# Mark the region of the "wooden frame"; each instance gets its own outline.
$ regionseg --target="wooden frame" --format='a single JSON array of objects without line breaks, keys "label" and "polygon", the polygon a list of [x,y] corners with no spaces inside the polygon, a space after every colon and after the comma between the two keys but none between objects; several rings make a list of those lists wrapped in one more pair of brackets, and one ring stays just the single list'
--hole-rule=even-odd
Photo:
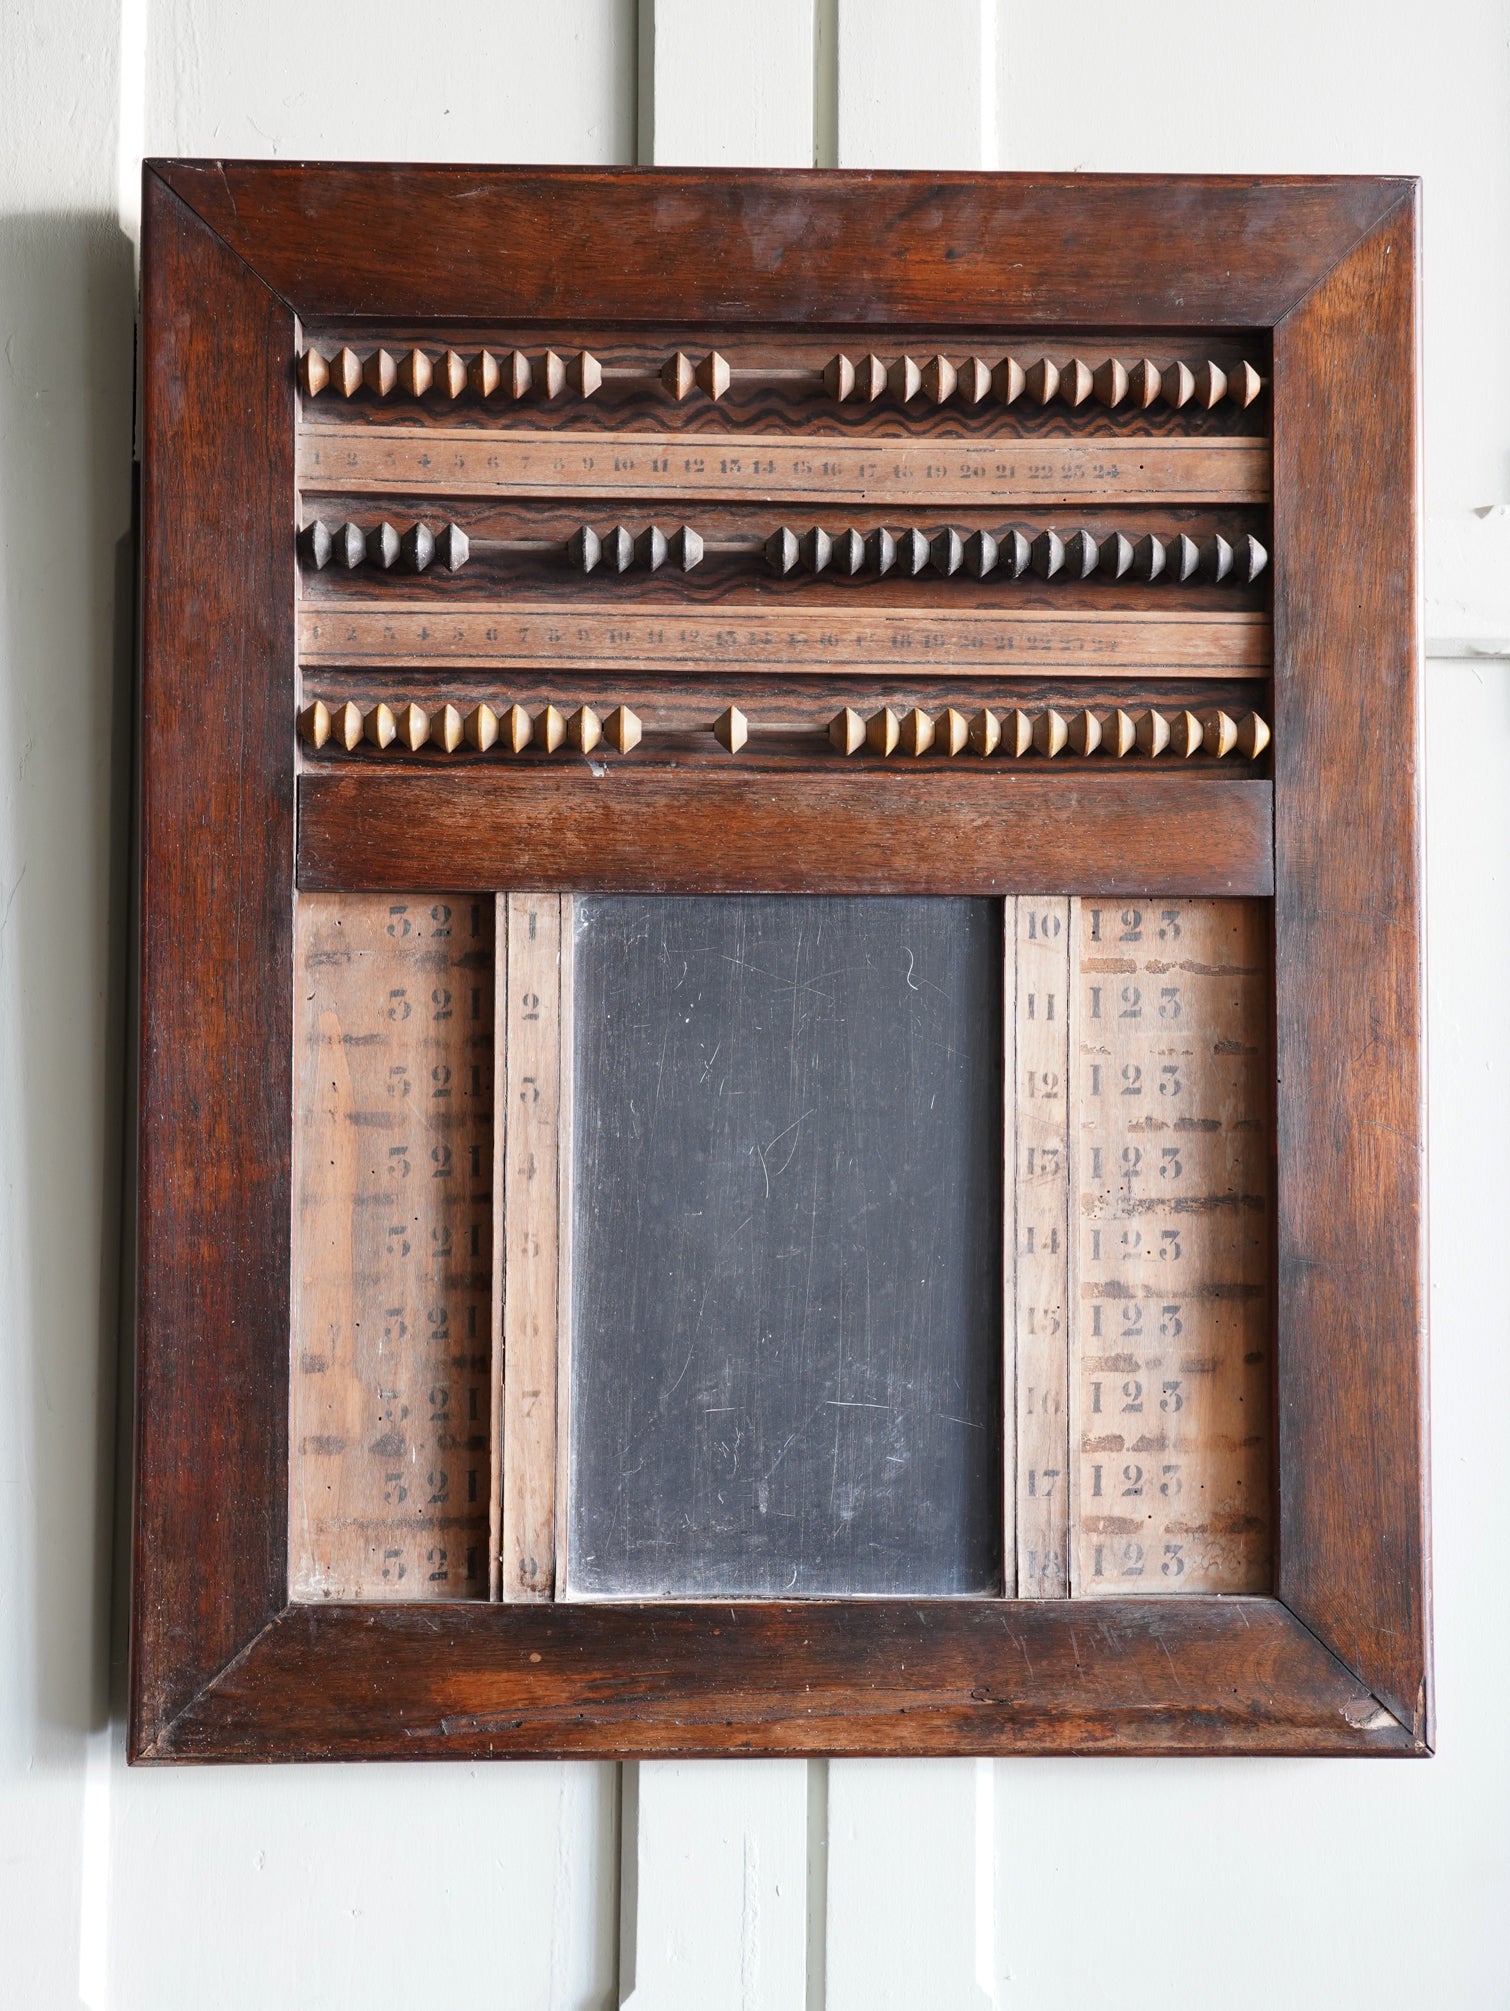
[{"label": "wooden frame", "polygon": [[[1409,180],[1000,177],[293,166],[158,161],[144,170],[142,902],[139,1331],[130,1748],[134,1760],[746,1753],[1425,1753],[1432,1744],[1427,1518],[1418,631],[1417,187]],[[1276,1596],[1097,1603],[313,1606],[287,1602],[288,1322],[291,1286],[292,886],[329,884],[335,845],[371,887],[432,883],[438,842],[447,874],[491,886],[506,848],[521,887],[621,883],[675,890],[802,886],[1003,892],[1081,885],[1117,849],[1119,884],[1274,894],[1277,986],[1279,1560]],[[949,326],[966,301],[1018,326],[1270,330],[1275,408],[1274,783],[1159,782],[1166,820],[1130,820],[1117,778],[1089,792],[1021,777],[1005,827],[975,847],[968,875],[895,864],[875,802],[841,775],[800,800],[773,778],[760,831],[733,781],[657,809],[647,847],[643,796],[601,790],[591,817],[529,796],[465,826],[448,776],[384,777],[361,797],[337,774],[297,788],[286,698],[294,650],[294,370],[300,318],[544,322],[570,279],[575,312],[629,325],[663,316],[668,272],[687,321]],[[983,832],[970,789],[949,779],[929,792],[937,855]],[[772,867],[771,815],[792,840]]]}]

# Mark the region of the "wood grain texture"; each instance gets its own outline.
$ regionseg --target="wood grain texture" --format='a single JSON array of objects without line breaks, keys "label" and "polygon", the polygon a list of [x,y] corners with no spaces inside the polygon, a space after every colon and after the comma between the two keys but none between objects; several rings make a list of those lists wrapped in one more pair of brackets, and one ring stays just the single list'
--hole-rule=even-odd
[{"label": "wood grain texture", "polygon": [[997,327],[1258,327],[1276,324],[1411,186],[1402,179],[929,174],[359,166],[153,160],[148,174],[169,183],[302,317],[524,321],[554,319],[566,300],[583,321],[661,322],[667,318],[667,273],[675,273],[678,318],[733,322],[972,325],[987,302]]},{"label": "wood grain texture", "polygon": [[[142,538],[148,558],[141,601],[139,1202],[137,1258],[137,1439],[129,1747],[138,1755],[154,1744],[181,1708],[278,1612],[285,1598],[291,1171],[293,759],[286,721],[293,688],[293,319],[280,301],[156,176],[147,176],[143,228]],[[236,552],[235,567],[185,562],[183,554]],[[221,675],[226,662],[260,668],[246,679]]]},{"label": "wood grain texture", "polygon": [[[1423,1014],[1420,811],[1418,315],[1417,191],[1412,187],[1275,334],[1278,476],[1275,676],[1278,1038],[1280,1593],[1400,1717],[1430,1741],[1426,1406]],[[1342,718],[1350,719],[1352,783],[1337,788],[1329,764]],[[1368,701],[1360,706],[1356,666],[1369,665]]]},{"label": "wood grain texture", "polygon": [[1175,1601],[869,1602],[460,1605],[441,1610],[304,1607],[289,1610],[184,1713],[157,1758],[442,1758],[732,1754],[1374,1753],[1407,1756],[1423,1748],[1277,1599],[1200,1597]]},{"label": "wood grain texture", "polygon": [[299,884],[307,888],[422,888],[427,877],[521,889],[690,892],[1010,893],[1051,885],[1097,886],[1112,895],[1157,886],[1172,893],[1267,894],[1273,889],[1270,786],[1266,782],[1113,774],[1088,778],[1022,775],[1007,767],[924,774],[888,767],[830,775],[702,775],[695,795],[659,771],[608,768],[605,774],[540,767],[487,775],[308,773],[299,782]]}]

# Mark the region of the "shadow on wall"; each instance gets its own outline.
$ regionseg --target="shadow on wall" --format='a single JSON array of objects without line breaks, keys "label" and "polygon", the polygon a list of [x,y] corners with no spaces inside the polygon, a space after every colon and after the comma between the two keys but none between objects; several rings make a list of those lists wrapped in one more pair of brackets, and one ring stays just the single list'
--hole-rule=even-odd
[{"label": "shadow on wall", "polygon": [[0,680],[7,731],[0,780],[0,1481],[12,1507],[0,1556],[0,1757],[31,1766],[64,1756],[110,1715],[117,1361],[123,1309],[122,1238],[134,624],[132,465],[134,290],[132,251],[111,214],[34,214],[0,218]]}]

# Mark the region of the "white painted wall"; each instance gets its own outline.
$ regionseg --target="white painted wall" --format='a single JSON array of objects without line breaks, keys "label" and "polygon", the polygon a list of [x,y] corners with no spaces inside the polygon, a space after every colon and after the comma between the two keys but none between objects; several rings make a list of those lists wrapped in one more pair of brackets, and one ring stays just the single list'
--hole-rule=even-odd
[{"label": "white painted wall", "polygon": [[[1090,0],[1071,15],[1018,0],[641,0],[455,0],[444,9],[125,0],[8,0],[0,45],[0,1007],[0,2003],[141,2011],[377,2011],[447,2001],[585,2011],[631,1993],[637,2011],[883,2011],[1115,2002],[1116,2010],[1510,2004],[1510,1759],[1497,1720],[1510,1626],[1486,1585],[1510,1538],[1499,1431],[1510,1406],[1510,1317],[1493,1260],[1502,1242],[1510,1092],[1499,1033],[1510,991],[1510,666],[1481,656],[1510,644],[1510,515],[1474,515],[1510,503],[1510,18],[1497,0],[1211,1],[1181,16]],[[1440,657],[1428,666],[1435,1510],[1440,1753],[1427,1765],[1260,1762],[891,1763],[441,1767],[127,1772],[109,1706],[108,1602],[124,927],[123,828],[132,293],[130,231],[141,152],[507,160],[628,160],[639,142],[659,160],[1118,169],[1421,171],[1426,177],[1429,628]]]}]

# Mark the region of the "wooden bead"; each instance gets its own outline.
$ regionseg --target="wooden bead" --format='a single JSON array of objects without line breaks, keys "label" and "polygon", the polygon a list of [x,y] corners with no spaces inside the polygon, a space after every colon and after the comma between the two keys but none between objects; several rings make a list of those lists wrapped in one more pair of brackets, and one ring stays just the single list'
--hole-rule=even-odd
[{"label": "wooden bead", "polygon": [[1103,406],[1112,409],[1122,404],[1128,396],[1129,380],[1127,369],[1117,358],[1107,358],[1095,371],[1093,381],[1094,392],[1098,400]]},{"label": "wooden bead", "polygon": [[583,398],[591,398],[602,385],[602,366],[590,352],[583,350],[575,354],[567,365],[568,384]]},{"label": "wooden bead", "polygon": [[746,715],[736,707],[730,706],[714,721],[713,732],[718,741],[731,753],[738,753],[745,745],[748,738],[748,721]]},{"label": "wooden bead", "polygon": [[488,752],[498,739],[499,723],[497,714],[485,701],[475,706],[466,716],[463,727],[465,739],[468,745],[481,754]]},{"label": "wooden bead", "polygon": [[668,543],[668,562],[675,569],[686,573],[694,569],[702,562],[704,555],[704,543],[700,534],[690,526],[682,525],[669,536]]},{"label": "wooden bead", "polygon": [[1199,568],[1199,552],[1194,540],[1183,532],[1168,541],[1166,548],[1166,571],[1173,580],[1182,584],[1194,577]]},{"label": "wooden bead", "polygon": [[526,710],[516,703],[510,706],[499,719],[499,738],[508,751],[515,754],[522,752],[530,743],[533,736],[533,725]]},{"label": "wooden bead", "polygon": [[1072,752],[1081,757],[1087,757],[1095,753],[1102,743],[1103,733],[1101,721],[1094,713],[1087,709],[1082,709],[1073,716],[1068,725],[1068,743]]},{"label": "wooden bead", "polygon": [[1123,758],[1132,751],[1136,744],[1136,731],[1133,719],[1127,712],[1119,708],[1109,714],[1102,724],[1102,745],[1104,750],[1115,758]]},{"label": "wooden bead", "polygon": [[610,747],[621,753],[627,753],[639,744],[642,736],[642,724],[638,716],[629,708],[619,705],[612,710],[603,723],[604,737]]},{"label": "wooden bead", "polygon": [[990,710],[981,710],[972,716],[968,724],[967,742],[970,752],[984,759],[994,753],[1001,740],[1001,721]]},{"label": "wooden bead", "polygon": [[1001,571],[1010,579],[1018,579],[1024,577],[1032,567],[1032,544],[1024,532],[1018,529],[1011,529],[998,542],[998,564]]},{"label": "wooden bead", "polygon": [[1236,541],[1234,547],[1234,569],[1238,577],[1246,583],[1253,583],[1265,569],[1268,563],[1268,553],[1264,546],[1250,534],[1245,534]]},{"label": "wooden bead", "polygon": [[553,754],[558,751],[565,739],[566,725],[562,713],[552,704],[547,704],[535,717],[533,725],[533,739],[536,746],[546,752]]},{"label": "wooden bead", "polygon": [[1204,737],[1200,721],[1191,711],[1182,709],[1173,714],[1169,722],[1169,746],[1172,753],[1183,760],[1201,751]]},{"label": "wooden bead", "polygon": [[662,367],[660,378],[663,385],[673,398],[680,402],[689,396],[696,384],[696,370],[691,358],[683,352],[677,350]]},{"label": "wooden bead", "polygon": [[832,566],[837,573],[852,577],[862,572],[866,562],[866,544],[864,535],[852,527],[834,537],[832,547]]},{"label": "wooden bead", "polygon": [[350,400],[361,387],[363,382],[363,368],[360,358],[348,347],[343,346],[329,362],[329,381],[342,396]]},{"label": "wooden bead", "polygon": [[900,735],[900,722],[897,713],[888,706],[874,713],[866,725],[866,744],[871,752],[883,757],[889,756],[896,751]]},{"label": "wooden bead", "polygon": [[1216,758],[1225,758],[1237,744],[1238,731],[1236,721],[1224,711],[1215,710],[1202,714],[1200,722],[1205,750]]},{"label": "wooden bead", "polygon": [[1160,370],[1149,359],[1143,358],[1133,365],[1128,373],[1128,395],[1131,402],[1137,409],[1147,409],[1158,399],[1161,390],[1162,378]]},{"label": "wooden bead", "polygon": [[1098,560],[1098,571],[1105,576],[1115,579],[1124,578],[1132,568],[1134,559],[1134,547],[1132,542],[1123,532],[1115,531],[1101,541]]},{"label": "wooden bead", "polygon": [[1026,375],[1021,365],[1015,358],[1008,356],[999,361],[992,374],[992,387],[999,402],[1010,406],[1025,391]]},{"label": "wooden bead", "polygon": [[1228,374],[1227,393],[1229,400],[1240,409],[1245,409],[1257,399],[1262,389],[1262,380],[1257,371],[1249,362],[1243,361],[1235,366]]},{"label": "wooden bead", "polygon": [[854,392],[856,381],[855,365],[846,355],[838,354],[825,366],[822,375],[822,382],[829,397],[837,402],[848,400]]},{"label": "wooden bead", "polygon": [[435,542],[432,534],[423,522],[415,522],[401,535],[399,558],[402,570],[418,574],[427,570],[434,556]]},{"label": "wooden bead", "polygon": [[663,566],[668,555],[668,541],[664,533],[657,527],[653,525],[646,528],[635,541],[635,556],[639,563],[652,571],[657,571]]},{"label": "wooden bead", "polygon": [[567,724],[567,738],[572,747],[585,754],[590,754],[599,744],[602,738],[602,723],[597,714],[592,708],[584,706],[573,712]]},{"label": "wooden bead", "polygon": [[397,383],[397,368],[395,360],[386,349],[379,348],[368,356],[362,368],[363,381],[374,396],[385,397],[391,394]]},{"label": "wooden bead", "polygon": [[1015,760],[1027,755],[1033,744],[1033,721],[1030,715],[1019,709],[1013,709],[1004,716],[1001,722],[1000,748],[1003,754]]},{"label": "wooden bead", "polygon": [[1054,758],[1063,750],[1068,740],[1068,723],[1060,713],[1053,709],[1047,709],[1033,721],[1032,736],[1032,745],[1038,753],[1047,758]]},{"label": "wooden bead", "polygon": [[1215,583],[1219,583],[1227,578],[1232,569],[1234,556],[1231,544],[1219,534],[1213,534],[1199,540],[1197,544],[1202,575]]},{"label": "wooden bead", "polygon": [[1146,583],[1150,583],[1160,577],[1165,567],[1166,552],[1163,540],[1154,534],[1148,533],[1136,541],[1133,550],[1132,570],[1134,577]]},{"label": "wooden bead", "polygon": [[408,350],[398,362],[396,375],[399,387],[409,396],[419,398],[425,395],[432,386],[434,374],[431,359],[425,350],[415,347]]},{"label": "wooden bead", "polygon": [[306,348],[299,360],[298,377],[300,388],[306,397],[315,398],[330,382],[330,369],[326,359],[318,348]]},{"label": "wooden bead", "polygon": [[467,370],[467,382],[470,389],[477,398],[484,401],[494,396],[502,381],[502,372],[498,359],[489,351],[483,348],[472,360]]},{"label": "wooden bead", "polygon": [[937,532],[930,542],[930,561],[934,569],[945,577],[950,577],[961,570],[964,563],[964,541],[956,529],[946,528]]},{"label": "wooden bead", "polygon": [[1091,396],[1094,388],[1094,374],[1082,358],[1074,357],[1066,364],[1060,374],[1059,394],[1066,404],[1078,408]]},{"label": "wooden bead", "polygon": [[364,718],[363,725],[364,738],[376,748],[385,749],[391,744],[396,736],[397,728],[392,710],[385,702],[379,702],[369,709]]},{"label": "wooden bead", "polygon": [[971,356],[959,367],[957,380],[959,395],[965,404],[977,405],[984,401],[991,389],[992,378],[991,371],[983,359],[978,356]]},{"label": "wooden bead", "polygon": [[561,395],[567,384],[567,371],[564,359],[554,351],[548,350],[543,356],[541,366],[541,388],[543,396],[548,400],[553,400]]},{"label": "wooden bead", "polygon": [[441,396],[453,402],[461,396],[467,385],[467,369],[463,358],[453,349],[447,348],[435,364],[433,380],[434,387]]},{"label": "wooden bead", "polygon": [[411,751],[416,751],[427,743],[430,730],[430,718],[428,712],[412,700],[399,707],[395,715],[396,737],[402,745]]},{"label": "wooden bead", "polygon": [[455,705],[447,702],[431,717],[429,732],[430,743],[448,753],[455,752],[463,743],[465,728],[462,714]]},{"label": "wooden bead", "polygon": [[869,569],[878,575],[884,575],[892,570],[896,563],[896,541],[892,533],[884,528],[877,528],[866,538],[866,556]]},{"label": "wooden bead", "polygon": [[832,555],[833,544],[830,535],[820,527],[814,526],[803,534],[799,542],[800,554],[803,565],[810,573],[819,574],[828,568]]},{"label": "wooden bead", "polygon": [[1151,758],[1160,754],[1168,747],[1170,736],[1169,724],[1163,715],[1152,709],[1139,714],[1135,722],[1135,743],[1138,751]]},{"label": "wooden bead", "polygon": [[989,532],[978,530],[970,535],[964,542],[963,552],[965,569],[975,578],[985,578],[997,567],[999,556],[998,540]]},{"label": "wooden bead", "polygon": [[1270,728],[1256,713],[1249,712],[1238,724],[1236,750],[1243,759],[1252,760],[1264,751],[1270,741]]},{"label": "wooden bead", "polygon": [[1207,359],[1197,364],[1193,373],[1194,383],[1194,402],[1205,410],[1213,409],[1227,395],[1228,383],[1225,371],[1213,361]]},{"label": "wooden bead", "polygon": [[323,747],[330,737],[332,725],[330,712],[323,701],[317,699],[302,709],[298,716],[298,728],[300,736],[306,743],[317,750]]},{"label": "wooden bead", "polygon": [[1195,381],[1190,368],[1182,361],[1177,361],[1165,367],[1162,373],[1161,394],[1165,403],[1175,409],[1182,409],[1194,397]]},{"label": "wooden bead", "polygon": [[865,743],[866,735],[865,723],[860,714],[852,708],[846,707],[833,717],[827,729],[829,741],[838,752],[847,757],[857,753]]},{"label": "wooden bead", "polygon": [[434,551],[436,561],[446,570],[454,573],[466,564],[470,554],[469,537],[453,522],[448,522],[435,538]]},{"label": "wooden bead", "polygon": [[1028,367],[1025,373],[1025,389],[1028,396],[1041,406],[1046,406],[1059,392],[1060,376],[1058,368],[1049,358],[1040,357]]},{"label": "wooden bead", "polygon": [[394,526],[385,521],[366,532],[365,550],[368,563],[380,569],[389,570],[397,563],[400,549],[400,537]]},{"label": "wooden bead", "polygon": [[1064,570],[1069,578],[1086,579],[1097,570],[1099,558],[1099,543],[1091,534],[1083,529],[1077,529],[1063,542]]},{"label": "wooden bead", "polygon": [[935,723],[935,746],[946,756],[955,757],[961,754],[967,745],[969,726],[965,715],[951,706],[943,712]]},{"label": "wooden bead", "polygon": [[533,367],[528,356],[516,348],[507,359],[505,374],[508,395],[516,402],[524,398],[532,388],[534,376]]},{"label": "wooden bead", "polygon": [[324,569],[330,562],[333,546],[331,531],[322,521],[316,520],[300,530],[296,540],[296,548],[301,562],[307,567],[316,571]]},{"label": "wooden bead", "polygon": [[901,719],[898,735],[898,744],[901,752],[910,756],[920,756],[933,746],[935,735],[934,722],[930,715],[915,707],[908,710]]},{"label": "wooden bead", "polygon": [[907,577],[919,577],[929,565],[931,558],[930,544],[923,532],[918,527],[910,527],[899,535],[896,541],[896,560],[898,569]]},{"label": "wooden bead", "polygon": [[365,722],[361,711],[353,701],[346,701],[331,714],[331,735],[346,752],[352,752],[364,737]]},{"label": "wooden bead", "polygon": [[344,523],[332,534],[331,549],[332,562],[349,571],[354,571],[364,563],[366,555],[366,538],[360,527],[349,521]]},{"label": "wooden bead", "polygon": [[862,402],[873,403],[883,395],[887,385],[887,373],[885,365],[877,355],[872,353],[866,355],[855,367],[855,396]]},{"label": "wooden bead", "polygon": [[1045,529],[1031,543],[1031,561],[1033,571],[1046,580],[1052,578],[1063,568],[1065,555],[1063,542],[1053,530]]},{"label": "wooden bead", "polygon": [[951,360],[940,354],[933,357],[923,367],[921,373],[921,388],[924,395],[935,405],[941,405],[954,395],[958,382],[958,372]]},{"label": "wooden bead", "polygon": [[617,524],[601,537],[601,562],[608,571],[621,575],[629,570],[634,561],[634,539],[625,525]]},{"label": "wooden bead", "polygon": [[729,389],[731,378],[730,366],[720,353],[713,351],[703,358],[696,369],[696,381],[707,397],[715,402],[721,399]]},{"label": "wooden bead", "polygon": [[602,543],[597,533],[590,525],[581,525],[572,535],[567,544],[567,555],[570,563],[585,574],[590,574],[599,564],[602,554]]},{"label": "wooden bead", "polygon": [[800,562],[801,556],[799,541],[794,531],[785,525],[772,532],[765,542],[764,551],[769,566],[780,576],[788,576],[796,570]]},{"label": "wooden bead", "polygon": [[894,398],[905,404],[919,395],[922,388],[922,372],[913,357],[904,355],[893,362],[888,373],[888,383]]}]

